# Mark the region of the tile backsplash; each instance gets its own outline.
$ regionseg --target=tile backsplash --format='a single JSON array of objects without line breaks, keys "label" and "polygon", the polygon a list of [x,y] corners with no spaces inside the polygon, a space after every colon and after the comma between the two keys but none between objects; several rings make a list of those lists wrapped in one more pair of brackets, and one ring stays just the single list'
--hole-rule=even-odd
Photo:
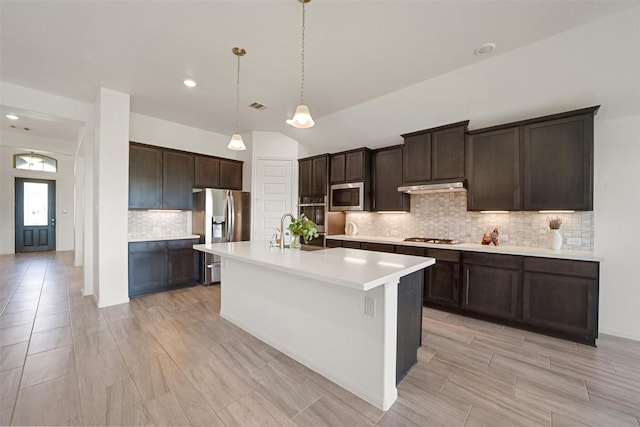
[{"label": "tile backsplash", "polygon": [[143,211],[133,210],[128,212],[128,238],[133,239],[153,237],[171,237],[192,235],[191,224],[191,211],[182,211],[178,212],[170,211]]},{"label": "tile backsplash", "polygon": [[[539,247],[547,247],[548,229],[547,219],[555,214],[532,212],[513,212],[502,214],[485,214],[478,212],[467,212],[466,207],[466,193],[462,192],[411,195],[411,213],[346,213],[346,221],[355,223],[358,228],[358,234],[385,237],[408,237],[415,236],[453,239],[470,243],[480,243],[483,235],[489,229],[500,228],[500,245]],[[563,237],[563,249],[594,250],[594,211],[556,214],[563,220],[560,230]]]}]

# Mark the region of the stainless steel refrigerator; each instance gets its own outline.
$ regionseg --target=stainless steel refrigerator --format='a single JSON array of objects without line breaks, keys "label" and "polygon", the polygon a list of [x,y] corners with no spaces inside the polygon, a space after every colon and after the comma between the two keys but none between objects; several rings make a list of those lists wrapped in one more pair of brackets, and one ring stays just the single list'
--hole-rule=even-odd
[{"label": "stainless steel refrigerator", "polygon": [[[194,234],[199,234],[201,243],[214,243],[250,240],[250,193],[230,190],[205,188],[207,189],[194,189],[194,199],[192,215],[192,229]],[[220,257],[212,254],[201,253],[200,266],[200,282],[206,285],[220,282]]]}]

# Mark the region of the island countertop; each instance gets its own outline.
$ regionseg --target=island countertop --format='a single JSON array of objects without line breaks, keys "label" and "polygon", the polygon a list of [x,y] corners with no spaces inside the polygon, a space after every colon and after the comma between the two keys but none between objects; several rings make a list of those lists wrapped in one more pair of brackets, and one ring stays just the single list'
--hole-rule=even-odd
[{"label": "island countertop", "polygon": [[433,265],[435,258],[376,252],[342,248],[328,248],[321,250],[310,251],[286,249],[281,249],[277,247],[270,248],[266,242],[248,242],[237,242],[193,245],[194,249],[228,258],[266,267],[283,272],[318,280],[354,289],[366,291],[389,282],[398,281],[400,277]]}]

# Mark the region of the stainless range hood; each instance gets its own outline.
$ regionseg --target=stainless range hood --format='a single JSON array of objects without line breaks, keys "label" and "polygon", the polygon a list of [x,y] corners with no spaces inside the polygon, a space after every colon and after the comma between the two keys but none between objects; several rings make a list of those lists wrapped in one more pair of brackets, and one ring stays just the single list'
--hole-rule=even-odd
[{"label": "stainless range hood", "polygon": [[465,181],[457,181],[455,182],[437,183],[431,184],[408,186],[404,186],[398,187],[398,191],[411,194],[426,194],[448,192],[453,192],[466,191]]}]

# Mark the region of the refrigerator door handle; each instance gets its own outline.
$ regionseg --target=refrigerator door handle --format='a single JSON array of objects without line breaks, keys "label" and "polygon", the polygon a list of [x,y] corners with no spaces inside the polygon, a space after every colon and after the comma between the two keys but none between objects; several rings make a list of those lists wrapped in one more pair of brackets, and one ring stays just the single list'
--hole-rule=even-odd
[{"label": "refrigerator door handle", "polygon": [[225,241],[229,243],[232,239],[231,237],[231,233],[232,223],[231,225],[232,217],[232,212],[231,197],[229,192],[227,190],[225,198],[226,207],[225,230]]},{"label": "refrigerator door handle", "polygon": [[229,192],[229,225],[230,223],[229,230],[229,241],[234,241],[235,233],[235,202],[233,194],[230,190]]}]

